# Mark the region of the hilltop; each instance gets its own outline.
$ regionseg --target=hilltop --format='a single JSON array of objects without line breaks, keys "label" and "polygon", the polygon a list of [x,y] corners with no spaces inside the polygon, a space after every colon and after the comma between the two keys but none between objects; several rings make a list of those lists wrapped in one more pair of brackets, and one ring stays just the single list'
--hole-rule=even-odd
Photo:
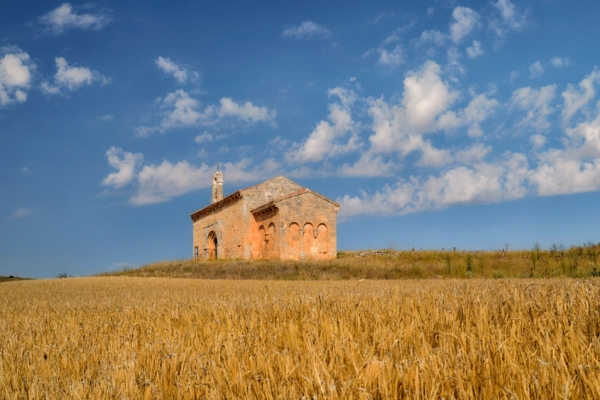
[{"label": "hilltop", "polygon": [[302,280],[405,279],[416,278],[464,278],[477,277],[481,278],[528,277],[577,277],[600,276],[600,271],[597,264],[600,253],[600,245],[590,244],[566,249],[555,246],[548,250],[543,250],[536,246],[531,250],[508,251],[507,249],[496,251],[417,250],[403,251],[388,249],[383,250],[347,251],[339,252],[337,259],[331,260],[284,261],[274,260],[214,260],[210,261],[186,260],[164,261],[150,264],[134,269],[129,269],[101,274],[107,276],[161,277],[209,279]]}]

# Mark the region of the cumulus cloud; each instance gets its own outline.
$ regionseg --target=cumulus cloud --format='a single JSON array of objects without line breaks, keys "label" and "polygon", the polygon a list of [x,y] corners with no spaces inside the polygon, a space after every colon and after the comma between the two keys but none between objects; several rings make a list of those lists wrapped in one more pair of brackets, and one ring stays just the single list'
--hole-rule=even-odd
[{"label": "cumulus cloud", "polygon": [[63,3],[62,5],[42,16],[38,20],[41,25],[43,25],[48,33],[56,34],[60,34],[70,29],[99,30],[108,25],[112,21],[111,15],[104,11],[98,11],[94,13],[79,13],[74,12],[73,7],[70,3]]},{"label": "cumulus cloud", "polygon": [[43,92],[47,94],[59,94],[64,89],[70,91],[76,90],[84,86],[88,86],[95,82],[97,82],[103,85],[110,83],[110,79],[102,75],[98,72],[86,67],[74,67],[69,65],[65,58],[61,57],[56,57],[55,60],[57,69],[53,83],[43,82],[40,87]]},{"label": "cumulus cloud", "polygon": [[206,131],[201,134],[196,136],[194,139],[195,142],[199,144],[203,143],[210,142],[222,139],[226,136],[222,134],[214,134]]},{"label": "cumulus cloud", "polygon": [[564,104],[562,114],[563,124],[566,124],[577,112],[588,104],[595,97],[595,89],[594,85],[600,81],[600,71],[596,68],[579,83],[578,88],[571,84],[569,84],[566,90],[562,94]]},{"label": "cumulus cloud", "polygon": [[189,80],[193,82],[200,80],[200,74],[195,71],[191,71],[187,69],[182,67],[169,59],[161,56],[156,59],[156,64],[161,70],[167,74],[171,75],[181,84],[185,84]]},{"label": "cumulus cloud", "polygon": [[567,58],[553,57],[550,62],[552,66],[556,67],[557,68],[561,68],[565,67],[570,66],[572,65],[569,59],[570,58]]},{"label": "cumulus cloud", "polygon": [[448,107],[457,98],[457,93],[451,91],[448,85],[441,80],[441,69],[439,65],[431,61],[427,61],[418,71],[413,71],[409,72],[403,82],[404,88],[402,104],[406,109],[407,123],[412,127],[418,130],[424,130],[430,127],[433,123],[436,117]]},{"label": "cumulus cloud", "polygon": [[353,196],[347,195],[337,200],[340,204],[340,214],[341,218],[362,214],[401,215],[417,211],[441,209],[453,205],[504,201],[524,197],[528,191],[525,182],[528,171],[528,165],[526,157],[521,154],[507,154],[502,160],[494,163],[477,162],[470,166],[459,166],[442,171],[439,175],[430,175],[425,178],[412,176],[407,180],[400,180],[394,185],[386,185],[380,190],[372,194],[362,192],[360,196]]},{"label": "cumulus cloud", "polygon": [[28,54],[15,47],[6,47],[0,49],[0,107],[15,103],[24,103],[27,99],[27,92],[31,86],[32,78],[32,74],[36,67],[30,59]]},{"label": "cumulus cloud", "polygon": [[162,101],[161,107],[168,110],[168,114],[162,121],[160,126],[163,131],[169,129],[179,127],[193,126],[197,124],[202,120],[208,120],[207,116],[199,111],[200,103],[199,101],[189,96],[189,94],[180,88],[179,90],[168,94]]},{"label": "cumulus cloud", "polygon": [[379,49],[380,56],[378,60],[378,65],[389,66],[398,66],[404,62],[404,53],[401,45],[396,45],[393,50],[389,51],[386,49]]},{"label": "cumulus cloud", "polygon": [[143,167],[137,176],[137,182],[138,186],[135,193],[129,200],[130,204],[137,206],[159,203],[167,201],[191,191],[206,187],[210,184],[212,175],[215,169],[203,164],[197,167],[184,160],[174,164],[164,160],[160,165],[147,165]]},{"label": "cumulus cloud", "polygon": [[286,38],[295,39],[306,39],[318,37],[326,38],[331,36],[331,32],[326,28],[322,26],[311,21],[304,21],[301,25],[297,26],[286,27],[282,33],[282,37]]},{"label": "cumulus cloud", "polygon": [[428,30],[422,32],[420,36],[416,41],[417,45],[424,45],[428,43],[432,43],[438,46],[443,46],[447,37],[441,32],[437,30]]},{"label": "cumulus cloud", "polygon": [[250,124],[261,122],[273,122],[276,116],[276,111],[274,110],[269,111],[268,108],[256,106],[249,101],[243,104],[237,103],[230,98],[223,97],[220,101],[220,107],[215,110],[216,115],[220,118],[225,118],[229,117],[238,119]]},{"label": "cumulus cloud", "polygon": [[[539,89],[534,89],[530,87],[525,87],[515,90],[512,95],[512,104],[522,110],[526,112],[526,116],[517,123],[517,126],[534,128],[538,133],[550,129],[551,125],[547,119],[554,111],[550,104],[555,98],[556,85],[548,85]],[[539,138],[536,143],[539,143]]]},{"label": "cumulus cloud", "polygon": [[[129,185],[133,188],[129,203],[134,206],[149,205],[168,201],[174,198],[202,188],[210,187],[212,180],[212,176],[216,168],[203,163],[198,166],[192,164],[185,160],[174,163],[164,160],[159,164],[151,164],[143,165],[143,155],[138,153],[134,154],[112,146],[106,154],[110,166],[119,171],[111,173],[102,181],[102,185],[109,186],[119,189]],[[269,178],[276,174],[281,167],[275,159],[267,159],[261,163],[254,164],[251,159],[243,159],[234,163],[228,162],[220,166],[229,182],[233,183],[255,181]]]},{"label": "cumulus cloud", "polygon": [[475,29],[480,26],[479,19],[479,13],[472,9],[467,7],[457,6],[453,11],[452,15],[454,20],[450,27],[450,37],[454,43],[459,43],[461,40]]},{"label": "cumulus cloud", "polygon": [[496,108],[500,105],[496,99],[490,98],[485,94],[480,94],[473,97],[469,103],[464,109],[457,111],[449,111],[440,116],[438,120],[438,128],[444,130],[450,130],[465,126],[469,127],[467,132],[470,137],[479,137],[482,133],[479,124],[491,116]]},{"label": "cumulus cloud", "polygon": [[118,189],[127,185],[136,177],[136,169],[143,161],[143,155],[138,153],[134,154],[129,152],[125,152],[121,149],[113,146],[106,153],[106,155],[109,165],[113,168],[117,170],[117,172],[111,173],[102,181],[102,185],[107,186],[112,186]]},{"label": "cumulus cloud", "polygon": [[483,54],[484,54],[484,52],[479,41],[474,40],[471,46],[466,49],[468,57],[472,59],[473,59]]},{"label": "cumulus cloud", "polygon": [[338,97],[339,101],[329,105],[329,121],[320,121],[317,126],[305,141],[301,144],[297,143],[293,144],[293,149],[286,154],[286,159],[291,162],[295,163],[314,162],[321,161],[326,158],[335,156],[357,150],[358,146],[358,138],[355,134],[355,123],[352,119],[350,107],[356,99],[356,95],[353,91],[338,87],[329,91],[329,95]]},{"label": "cumulus cloud", "polygon": [[[342,176],[385,176],[377,173],[378,169],[389,171],[394,175],[399,171],[399,167],[384,149],[400,149],[405,152],[421,150],[422,158],[413,165],[418,166],[425,161],[435,168],[435,172],[424,175],[412,174],[407,178],[398,178],[395,184],[388,184],[373,192],[359,191],[359,195],[347,195],[337,200],[341,205],[340,214],[341,218],[362,214],[399,215],[426,210],[436,210],[459,204],[486,203],[504,201],[530,196],[547,196],[600,190],[600,101],[594,110],[587,109],[573,126],[563,126],[562,135],[557,142],[563,146],[544,150],[548,139],[541,133],[551,128],[548,118],[555,110],[552,104],[556,96],[557,85],[548,85],[538,89],[523,87],[514,91],[509,106],[525,111],[527,115],[515,125],[534,129],[535,133],[529,137],[531,145],[530,160],[525,153],[509,152],[494,156],[490,145],[478,143],[452,150],[435,148],[423,136],[411,133],[403,107],[389,105],[381,99],[372,100],[370,111],[374,121],[371,139],[372,146],[354,165],[346,164],[337,173]],[[487,118],[501,104],[485,95],[475,95],[464,110],[447,110],[437,118],[438,129],[447,129]],[[595,98],[595,84],[600,78],[596,68],[576,86],[568,86],[564,93],[563,113],[568,121]],[[445,151],[450,160],[445,164],[432,162]],[[370,172],[360,175],[360,167]],[[372,151],[377,143],[380,152]]]},{"label": "cumulus cloud", "polygon": [[[368,100],[368,113],[372,120],[371,129],[372,133],[369,137],[369,147],[363,159],[353,165],[347,165],[342,169],[346,175],[356,175],[360,164],[379,162],[377,154],[395,154],[402,159],[414,152],[421,152],[421,159],[417,162],[417,166],[426,167],[431,166],[438,167],[449,163],[452,158],[448,150],[434,148],[430,141],[424,138],[424,134],[437,130],[437,118],[451,105],[458,95],[441,78],[441,69],[438,64],[428,61],[417,70],[409,72],[403,81],[404,89],[402,97],[399,103],[388,103],[382,98]],[[391,168],[381,169],[387,172]]]},{"label": "cumulus cloud", "polygon": [[165,116],[157,126],[141,126],[136,128],[136,135],[140,137],[146,137],[155,132],[165,133],[169,129],[199,126],[211,126],[226,121],[233,121],[248,125],[259,123],[267,123],[275,125],[276,110],[270,110],[266,107],[255,106],[250,102],[238,103],[227,97],[223,97],[218,105],[210,105],[202,109],[199,100],[192,98],[184,89],[179,89],[174,92],[170,93],[163,99],[158,99],[159,107]]},{"label": "cumulus cloud", "polygon": [[545,69],[541,62],[537,61],[532,64],[529,67],[530,78],[535,78],[539,77],[544,74]]},{"label": "cumulus cloud", "polygon": [[495,9],[499,15],[490,21],[490,27],[496,34],[496,35],[501,37],[512,31],[520,31],[526,27],[528,23],[525,12],[522,10],[517,10],[516,6],[509,0],[499,0],[495,3],[493,3]]}]

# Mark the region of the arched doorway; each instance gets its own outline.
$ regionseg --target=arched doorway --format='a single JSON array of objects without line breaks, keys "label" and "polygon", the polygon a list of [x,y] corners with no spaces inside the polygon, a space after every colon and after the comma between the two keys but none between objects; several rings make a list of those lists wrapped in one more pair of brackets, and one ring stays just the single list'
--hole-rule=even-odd
[{"label": "arched doorway", "polygon": [[207,259],[217,259],[218,257],[218,242],[216,234],[213,230],[208,234],[206,247],[207,251]]}]

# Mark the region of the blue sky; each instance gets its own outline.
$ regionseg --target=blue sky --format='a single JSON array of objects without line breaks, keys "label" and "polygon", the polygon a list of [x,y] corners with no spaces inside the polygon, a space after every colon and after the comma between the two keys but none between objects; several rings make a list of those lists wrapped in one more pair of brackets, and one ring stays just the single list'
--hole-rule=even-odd
[{"label": "blue sky", "polygon": [[581,244],[599,240],[600,168],[600,90],[598,2],[553,0],[305,2],[279,1],[266,2],[222,1],[190,2],[111,1],[71,3],[40,1],[22,2],[6,0],[0,15],[0,275],[51,277],[61,273],[85,275],[167,259],[191,257],[191,212],[208,205],[210,179],[218,164],[224,172],[226,194],[282,174],[339,202],[338,248],[447,248],[495,250],[507,243],[513,248]]}]

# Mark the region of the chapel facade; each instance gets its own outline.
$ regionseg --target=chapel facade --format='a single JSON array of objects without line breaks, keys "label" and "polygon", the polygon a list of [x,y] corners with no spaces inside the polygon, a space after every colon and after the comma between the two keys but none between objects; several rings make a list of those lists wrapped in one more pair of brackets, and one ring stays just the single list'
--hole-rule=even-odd
[{"label": "chapel facade", "polygon": [[239,190],[227,197],[223,197],[223,173],[217,170],[212,179],[212,203],[205,207],[191,214],[193,225],[193,257],[197,259],[274,259],[291,260],[314,259],[331,259],[337,257],[336,229],[336,220],[339,204],[319,194],[301,186],[282,176],[277,177],[251,187]]}]

